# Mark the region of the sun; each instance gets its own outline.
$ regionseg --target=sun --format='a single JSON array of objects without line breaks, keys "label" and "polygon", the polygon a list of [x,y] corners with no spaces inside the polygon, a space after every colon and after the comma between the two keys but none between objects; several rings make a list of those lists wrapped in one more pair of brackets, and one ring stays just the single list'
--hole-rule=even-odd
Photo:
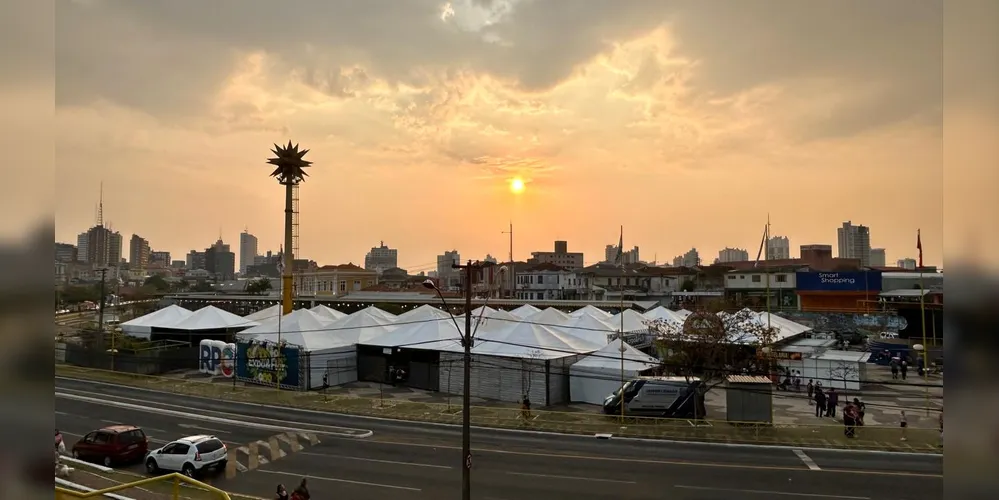
[{"label": "sun", "polygon": [[510,189],[512,193],[517,194],[522,193],[525,188],[525,184],[523,180],[519,177],[511,180],[510,183]]}]

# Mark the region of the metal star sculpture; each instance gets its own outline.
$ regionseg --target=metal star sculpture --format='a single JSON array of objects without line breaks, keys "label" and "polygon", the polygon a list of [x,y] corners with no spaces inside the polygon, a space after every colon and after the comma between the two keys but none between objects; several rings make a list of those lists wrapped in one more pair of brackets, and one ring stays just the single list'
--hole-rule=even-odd
[{"label": "metal star sculpture", "polygon": [[300,150],[298,144],[293,145],[290,141],[286,146],[273,145],[272,153],[276,156],[267,160],[267,163],[277,166],[270,175],[277,178],[282,185],[297,184],[303,181],[307,174],[304,169],[313,163],[310,161],[304,160],[304,156],[310,151],[307,149]]}]

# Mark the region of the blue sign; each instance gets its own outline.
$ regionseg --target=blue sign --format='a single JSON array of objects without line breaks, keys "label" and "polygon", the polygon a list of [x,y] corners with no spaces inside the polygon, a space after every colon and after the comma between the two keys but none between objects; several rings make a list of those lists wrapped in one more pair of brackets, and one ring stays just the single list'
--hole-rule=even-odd
[{"label": "blue sign", "polygon": [[882,288],[882,273],[878,271],[825,272],[811,272],[796,272],[796,290],[801,291],[842,292],[880,292]]},{"label": "blue sign", "polygon": [[301,381],[300,372],[300,349],[296,346],[281,345],[270,342],[252,342],[237,342],[236,347],[236,373],[237,379],[272,386],[279,383],[282,388],[299,389]]}]

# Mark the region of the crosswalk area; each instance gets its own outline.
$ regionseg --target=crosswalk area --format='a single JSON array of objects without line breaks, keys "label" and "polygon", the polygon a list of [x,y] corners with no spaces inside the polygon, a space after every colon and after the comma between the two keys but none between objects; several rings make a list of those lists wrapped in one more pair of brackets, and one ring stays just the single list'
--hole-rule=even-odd
[{"label": "crosswalk area", "polygon": [[311,433],[290,431],[283,433],[276,434],[268,438],[255,441],[239,447],[230,447],[228,451],[228,460],[225,473],[227,480],[235,477],[238,473],[252,471],[262,466],[279,460],[291,454],[301,451],[307,447],[316,445],[320,443],[317,434]]}]

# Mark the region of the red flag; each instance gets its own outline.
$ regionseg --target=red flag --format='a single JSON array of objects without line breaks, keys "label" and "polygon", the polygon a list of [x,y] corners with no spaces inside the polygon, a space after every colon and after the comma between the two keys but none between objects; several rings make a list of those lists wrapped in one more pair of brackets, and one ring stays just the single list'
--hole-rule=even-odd
[{"label": "red flag", "polygon": [[923,268],[923,256],[920,230],[917,229],[917,239],[918,261],[918,266],[920,269]]}]

